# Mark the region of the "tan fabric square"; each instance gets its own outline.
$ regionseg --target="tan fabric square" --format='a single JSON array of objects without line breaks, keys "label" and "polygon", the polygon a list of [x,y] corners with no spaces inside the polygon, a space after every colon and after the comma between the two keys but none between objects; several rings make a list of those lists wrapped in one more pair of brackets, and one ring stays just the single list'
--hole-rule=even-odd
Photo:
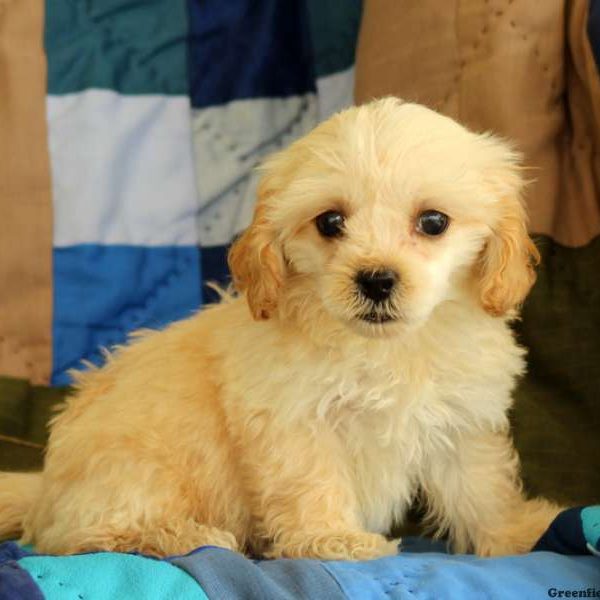
[{"label": "tan fabric square", "polygon": [[46,125],[46,61],[43,48],[44,4],[41,0],[0,0],[0,374],[26,378],[38,383],[47,382],[51,371],[52,251],[52,211]]}]

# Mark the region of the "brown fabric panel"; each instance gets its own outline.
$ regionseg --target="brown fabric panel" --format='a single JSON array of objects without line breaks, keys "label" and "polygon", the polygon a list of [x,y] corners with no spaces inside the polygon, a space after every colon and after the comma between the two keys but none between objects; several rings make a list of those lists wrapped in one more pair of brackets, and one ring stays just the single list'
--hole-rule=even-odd
[{"label": "brown fabric panel", "polygon": [[46,124],[46,62],[43,48],[44,4],[41,0],[0,0],[0,373],[29,379],[37,383],[47,383],[51,369],[52,251],[52,210]]},{"label": "brown fabric panel", "polygon": [[[600,206],[595,192],[598,164],[595,154],[598,115],[592,109],[594,98],[597,112],[600,102],[598,77],[586,34],[587,2],[516,0],[454,0],[442,3],[436,0],[366,0],[357,54],[355,95],[358,103],[388,94],[423,103],[455,118],[478,131],[492,131],[515,141],[525,156],[534,182],[527,193],[533,231],[550,236],[566,246],[584,245],[600,232]],[[565,60],[571,51],[574,58]],[[593,125],[594,137],[588,134]],[[571,123],[576,133],[571,135]]]},{"label": "brown fabric panel", "polygon": [[355,70],[355,98],[358,104],[385,95],[394,94],[406,100],[423,103],[438,109],[443,109],[452,116],[458,116],[457,96],[451,97],[456,84],[455,79],[459,74],[460,60],[455,28],[457,1],[422,0],[418,2],[407,0],[365,0],[357,50]]},{"label": "brown fabric panel", "polygon": [[569,2],[568,28],[567,32],[570,51],[567,58],[567,83],[568,87],[567,106],[569,127],[564,138],[562,201],[556,213],[554,226],[555,240],[565,240],[565,245],[576,246],[588,241],[600,232],[600,86],[599,76],[587,35],[587,19],[589,8],[587,1]]}]

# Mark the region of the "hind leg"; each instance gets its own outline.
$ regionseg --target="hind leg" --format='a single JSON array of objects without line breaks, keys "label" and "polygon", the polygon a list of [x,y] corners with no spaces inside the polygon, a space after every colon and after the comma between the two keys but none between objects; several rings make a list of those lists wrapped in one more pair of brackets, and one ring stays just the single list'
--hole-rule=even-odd
[{"label": "hind leg", "polygon": [[55,468],[52,474],[46,473],[39,499],[24,522],[24,540],[34,543],[39,551],[52,554],[68,554],[92,551],[134,551],[157,556],[184,554],[202,545],[215,545],[235,550],[245,541],[236,539],[242,530],[226,531],[228,525],[237,523],[230,516],[215,511],[206,491],[192,484],[186,474],[179,476],[175,469],[164,468],[153,462],[130,464],[112,459],[104,461],[78,479],[67,478]]},{"label": "hind leg", "polygon": [[185,554],[203,545],[212,545],[238,551],[240,545],[234,534],[220,528],[201,523],[179,507],[171,505],[168,510],[156,511],[151,499],[147,499],[145,505],[134,502],[126,505],[99,506],[86,510],[89,503],[81,502],[76,495],[71,495],[66,506],[59,506],[54,513],[44,513],[43,505],[38,507],[37,516],[43,516],[43,522],[27,522],[23,541],[35,544],[38,551],[51,554],[70,554],[94,551],[138,552],[155,556],[164,556]]}]

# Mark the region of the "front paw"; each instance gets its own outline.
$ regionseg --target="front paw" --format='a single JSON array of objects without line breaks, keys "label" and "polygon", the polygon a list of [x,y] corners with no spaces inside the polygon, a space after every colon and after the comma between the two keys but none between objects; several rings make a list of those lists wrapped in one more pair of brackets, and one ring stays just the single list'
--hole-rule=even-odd
[{"label": "front paw", "polygon": [[281,539],[275,543],[267,554],[267,558],[310,558],[326,560],[367,560],[385,556],[396,555],[399,550],[400,540],[389,541],[381,535],[364,532],[340,531],[334,531],[317,534],[307,534],[297,533]]}]

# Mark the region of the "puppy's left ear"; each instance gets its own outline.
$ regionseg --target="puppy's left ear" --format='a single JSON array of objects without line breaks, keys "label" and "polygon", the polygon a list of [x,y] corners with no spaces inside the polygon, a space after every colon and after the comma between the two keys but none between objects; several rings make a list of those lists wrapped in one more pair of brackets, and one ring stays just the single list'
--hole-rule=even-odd
[{"label": "puppy's left ear", "polygon": [[497,220],[480,258],[479,268],[480,286],[480,297],[482,305],[489,314],[496,316],[502,316],[522,304],[536,278],[534,267],[540,262],[540,253],[527,233],[527,217],[521,195],[522,181],[517,169],[513,164],[507,173],[505,194],[498,206]]},{"label": "puppy's left ear", "polygon": [[285,272],[285,263],[280,243],[276,239],[276,232],[269,218],[268,202],[273,192],[268,184],[268,175],[259,186],[257,203],[252,223],[234,243],[229,251],[228,262],[235,288],[239,291],[245,293],[253,317],[257,320],[264,320],[270,318],[277,307],[279,294],[283,283]]}]

